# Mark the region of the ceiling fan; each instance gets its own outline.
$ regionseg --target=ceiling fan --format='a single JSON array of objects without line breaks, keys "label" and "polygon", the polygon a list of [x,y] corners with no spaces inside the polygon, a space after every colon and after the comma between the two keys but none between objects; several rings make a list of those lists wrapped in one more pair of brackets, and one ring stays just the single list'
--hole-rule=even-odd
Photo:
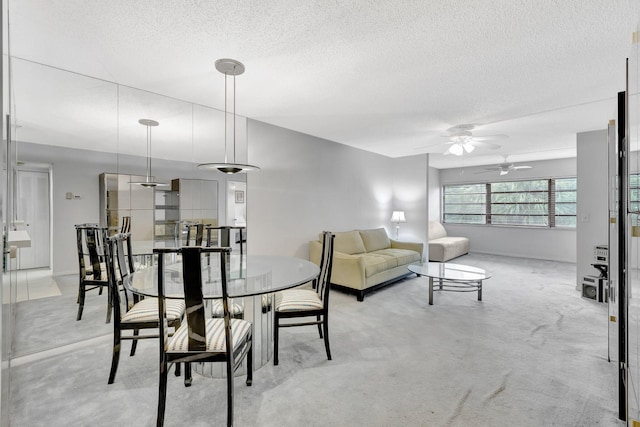
[{"label": "ceiling fan", "polygon": [[477,173],[485,173],[494,171],[498,171],[500,176],[507,175],[509,172],[527,169],[531,169],[533,166],[525,165],[516,165],[513,163],[509,163],[505,162],[492,167],[485,168],[485,170]]},{"label": "ceiling fan", "polygon": [[448,129],[449,135],[442,135],[450,140],[444,144],[449,146],[444,153],[445,155],[450,154],[461,156],[465,153],[471,153],[476,147],[494,149],[500,148],[500,145],[488,142],[490,140],[507,138],[507,135],[498,135],[476,136],[473,135],[472,131],[476,126],[472,124],[460,124],[452,127]]}]

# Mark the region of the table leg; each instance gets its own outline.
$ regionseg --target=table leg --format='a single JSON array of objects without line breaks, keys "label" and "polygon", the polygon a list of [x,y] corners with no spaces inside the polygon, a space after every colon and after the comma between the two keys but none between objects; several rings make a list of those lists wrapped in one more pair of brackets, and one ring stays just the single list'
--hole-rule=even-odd
[{"label": "table leg", "polygon": [[478,301],[482,301],[482,281],[479,281],[478,284]]},{"label": "table leg", "polygon": [[433,277],[429,277],[429,305],[433,305]]}]

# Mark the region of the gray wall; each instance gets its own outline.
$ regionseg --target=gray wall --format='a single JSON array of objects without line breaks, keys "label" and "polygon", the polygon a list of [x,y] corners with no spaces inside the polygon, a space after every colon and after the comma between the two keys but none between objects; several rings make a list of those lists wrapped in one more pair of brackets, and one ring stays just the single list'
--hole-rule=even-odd
[{"label": "gray wall", "polygon": [[[476,252],[510,256],[576,262],[576,231],[572,229],[544,229],[501,226],[478,226],[446,224],[445,227],[450,235],[467,236],[470,240],[471,251]],[[534,168],[510,173],[505,176],[499,176],[497,172],[486,172],[484,167],[472,167],[440,170],[440,185],[474,182],[491,180],[492,181],[522,179],[568,177],[576,176],[576,158],[555,160],[526,162]]]},{"label": "gray wall", "polygon": [[390,222],[391,211],[404,209],[408,223],[401,224],[400,239],[426,242],[427,194],[427,157],[423,155],[397,159],[390,158],[249,119],[249,160],[263,169],[247,175],[248,253],[289,255],[308,258],[308,240],[315,240],[323,230],[336,231],[384,227],[392,238],[395,234],[395,225]]}]

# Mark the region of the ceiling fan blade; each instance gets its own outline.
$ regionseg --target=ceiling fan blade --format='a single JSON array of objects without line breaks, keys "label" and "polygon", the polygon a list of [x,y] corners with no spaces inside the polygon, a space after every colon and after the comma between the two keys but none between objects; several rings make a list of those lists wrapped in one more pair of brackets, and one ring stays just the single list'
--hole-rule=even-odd
[{"label": "ceiling fan blade", "polygon": [[530,169],[533,167],[531,166],[526,165],[522,165],[520,166],[512,166],[511,169],[513,170],[517,170]]},{"label": "ceiling fan blade", "polygon": [[477,140],[476,138],[473,138],[471,142],[474,145],[478,147],[485,148],[493,149],[497,149],[501,148],[501,146],[497,144],[490,143]]},{"label": "ceiling fan blade", "polygon": [[502,134],[497,134],[495,135],[475,136],[473,136],[473,139],[477,141],[485,141],[499,139],[504,139],[508,138],[508,135]]}]

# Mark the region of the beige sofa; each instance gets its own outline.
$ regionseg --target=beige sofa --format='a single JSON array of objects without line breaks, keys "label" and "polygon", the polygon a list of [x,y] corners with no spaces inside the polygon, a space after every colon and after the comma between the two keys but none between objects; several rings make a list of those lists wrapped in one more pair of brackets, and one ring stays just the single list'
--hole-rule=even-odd
[{"label": "beige sofa", "polygon": [[470,246],[469,239],[465,237],[456,237],[448,236],[447,232],[441,223],[437,221],[429,221],[429,232],[428,236],[429,240],[429,261],[435,261],[444,262],[468,253]]},{"label": "beige sofa", "polygon": [[[365,293],[403,278],[414,273],[408,272],[407,266],[412,263],[421,261],[424,247],[423,243],[400,242],[389,238],[384,228],[366,230],[357,230],[335,233],[333,263],[331,277],[332,286],[356,294],[358,301],[363,301]],[[309,242],[310,260],[319,265],[321,253],[321,242],[318,240]]]}]

